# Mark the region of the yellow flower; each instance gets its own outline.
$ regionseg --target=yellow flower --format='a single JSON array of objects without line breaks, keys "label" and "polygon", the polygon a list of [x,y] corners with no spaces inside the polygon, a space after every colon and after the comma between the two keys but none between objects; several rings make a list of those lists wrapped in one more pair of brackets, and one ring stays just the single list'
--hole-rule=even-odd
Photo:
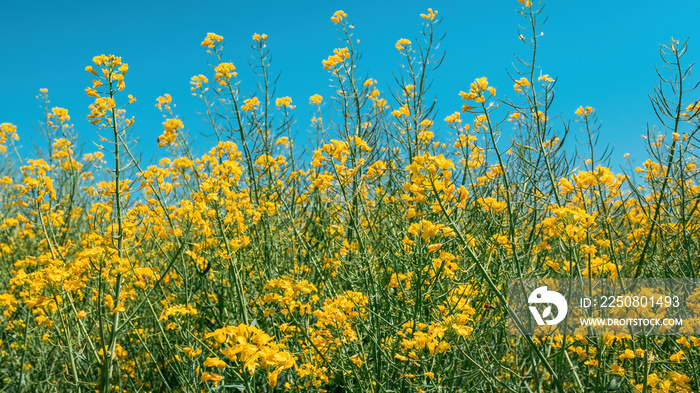
[{"label": "yellow flower", "polygon": [[[476,79],[471,83],[469,93],[461,91],[459,95],[462,99],[467,101],[472,100],[479,103],[484,103],[486,100],[484,94],[487,90],[493,97],[496,93],[496,89],[493,87],[488,85],[488,81],[486,77],[482,77]],[[464,105],[468,108],[463,107],[463,113],[474,108]]]},{"label": "yellow flower", "polygon": [[429,119],[423,119],[419,124],[419,126],[423,128],[427,128],[433,125],[433,121]]},{"label": "yellow flower", "polygon": [[526,87],[530,86],[530,82],[527,78],[523,77],[520,79],[515,81],[514,88],[515,92],[522,92],[524,87]]},{"label": "yellow flower", "polygon": [[177,131],[184,128],[182,121],[178,119],[167,119],[163,124],[165,132],[158,138],[159,147],[163,147],[167,145],[173,144],[177,137]]},{"label": "yellow flower", "polygon": [[206,46],[209,48],[214,48],[216,44],[222,41],[223,37],[211,32],[209,34],[208,32],[206,38],[202,41],[201,46]]},{"label": "yellow flower", "polygon": [[669,360],[672,362],[676,362],[680,363],[681,361],[681,360],[685,359],[684,355],[684,351],[680,350],[678,352],[670,356]]},{"label": "yellow flower", "polygon": [[395,46],[397,50],[402,50],[404,49],[406,45],[410,45],[411,43],[411,41],[407,39],[403,38],[398,40]]},{"label": "yellow flower", "polygon": [[260,104],[260,100],[256,97],[252,97],[252,98],[244,100],[244,104],[241,108],[241,110],[246,111],[250,111],[256,109]]},{"label": "yellow flower", "polygon": [[[60,123],[66,122],[70,120],[70,116],[68,114],[68,110],[63,108],[55,107],[53,108],[52,109],[52,113],[47,114],[49,118],[52,118],[57,119]],[[50,120],[49,122],[51,124],[52,124]]]},{"label": "yellow flower", "polygon": [[292,105],[292,101],[291,97],[286,96],[288,97],[284,97],[276,99],[276,105],[278,108],[283,107],[283,106],[292,109],[296,108],[294,107],[296,106]]},{"label": "yellow flower", "polygon": [[215,367],[221,369],[225,368],[226,367],[226,363],[218,358],[219,357],[207,357],[206,361],[204,361],[203,365],[207,367]]},{"label": "yellow flower", "polygon": [[459,112],[455,112],[451,115],[447,116],[444,120],[446,122],[451,124],[454,123],[461,123],[461,116]]},{"label": "yellow flower", "polygon": [[260,35],[256,33],[253,36],[253,40],[260,42],[264,42],[269,37],[265,34]]},{"label": "yellow flower", "polygon": [[209,381],[215,382],[216,383],[220,382],[223,378],[221,375],[214,373],[210,373],[206,372],[201,375],[201,376],[200,380],[204,382]]},{"label": "yellow flower", "polygon": [[635,356],[634,352],[630,349],[626,349],[623,354],[622,354],[617,358],[622,361],[626,359],[634,359],[635,357]]},{"label": "yellow flower", "polygon": [[436,244],[429,244],[427,248],[429,252],[433,252],[439,250],[441,247],[442,249],[442,244],[438,243],[434,243]]},{"label": "yellow flower", "polygon": [[172,101],[172,97],[168,94],[164,94],[164,95],[157,98],[158,103],[156,105],[157,108],[162,111],[162,106],[165,105],[167,111],[168,108],[169,110],[169,105]]},{"label": "yellow flower", "polygon": [[410,111],[407,103],[397,110],[392,111],[392,113],[391,114],[396,117],[406,116],[407,118],[410,114]]},{"label": "yellow flower", "polygon": [[323,97],[322,96],[318,94],[314,94],[314,95],[310,97],[310,104],[313,105],[320,105],[323,99]]},{"label": "yellow flower", "polygon": [[331,18],[331,22],[332,21],[336,24],[338,24],[347,17],[347,15],[344,11],[340,10],[339,10],[335,12]]},{"label": "yellow flower", "polygon": [[221,63],[215,67],[215,81],[219,81],[219,85],[226,85],[226,81],[233,77],[237,77],[237,72],[235,72],[236,68],[232,63]]},{"label": "yellow flower", "polygon": [[[117,90],[121,91],[125,88],[124,81],[124,76],[128,68],[128,63],[122,63],[121,57],[110,55],[100,55],[93,58],[94,63],[101,68],[103,78],[110,82],[117,81]],[[102,85],[102,82],[98,80],[93,80],[93,89]],[[86,67],[86,69],[94,75],[98,73],[91,67]]]},{"label": "yellow flower", "polygon": [[578,115],[588,116],[589,114],[593,113],[595,109],[589,106],[585,107],[581,106],[574,112]]},{"label": "yellow flower", "polygon": [[348,48],[336,48],[333,55],[329,56],[326,60],[321,60],[325,70],[326,69],[331,69],[341,62],[345,59],[349,58],[350,56]]},{"label": "yellow flower", "polygon": [[202,349],[200,349],[194,350],[194,349],[190,347],[187,347],[183,348],[183,353],[184,351],[185,355],[192,359],[196,358],[198,355],[202,353]]},{"label": "yellow flower", "polygon": [[569,194],[573,193],[574,189],[574,187],[573,183],[569,180],[565,178],[561,178],[559,181],[559,186],[562,194]]},{"label": "yellow flower", "polygon": [[92,111],[88,116],[89,121],[94,124],[98,123],[104,119],[111,121],[111,119],[108,115],[108,112],[111,112],[116,106],[115,102],[112,98],[108,97],[100,97],[95,100],[95,102],[88,107]]},{"label": "yellow flower", "polygon": [[86,94],[90,97],[97,98],[101,97],[100,96],[94,88],[87,87],[86,90]]},{"label": "yellow flower", "polygon": [[688,341],[687,337],[683,336],[676,340],[677,344],[678,343],[685,346],[686,348],[690,348],[691,346],[690,342]]},{"label": "yellow flower", "polygon": [[192,85],[191,90],[194,91],[198,89],[201,89],[203,84],[207,84],[209,82],[207,77],[204,75],[200,74],[192,77],[190,83]]},{"label": "yellow flower", "polygon": [[611,372],[614,374],[621,375],[619,376],[624,376],[625,372],[625,369],[618,365],[612,365],[611,368]]},{"label": "yellow flower", "polygon": [[424,18],[422,19],[430,20],[430,21],[434,20],[436,16],[438,13],[438,11],[433,11],[433,9],[432,8],[428,8],[428,14],[420,14],[420,17]]},{"label": "yellow flower", "polygon": [[349,359],[359,368],[360,368],[364,362],[363,361],[359,354],[355,354]]},{"label": "yellow flower", "polygon": [[505,210],[508,204],[504,201],[499,201],[491,196],[486,198],[480,198],[476,201],[483,207],[485,211],[493,211],[499,213]]}]

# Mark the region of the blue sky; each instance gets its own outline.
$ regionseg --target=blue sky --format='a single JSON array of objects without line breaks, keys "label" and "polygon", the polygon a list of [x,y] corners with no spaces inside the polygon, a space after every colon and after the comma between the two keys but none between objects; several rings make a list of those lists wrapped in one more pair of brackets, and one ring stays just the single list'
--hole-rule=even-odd
[{"label": "blue sky", "polygon": [[[225,37],[225,59],[237,65],[243,91],[255,89],[248,63],[252,52],[250,45],[253,33],[269,34],[268,45],[272,53],[272,72],[282,72],[277,87],[278,96],[292,96],[299,133],[304,133],[313,110],[307,99],[316,92],[328,98],[329,73],[320,64],[339,44],[336,27],[329,19],[338,8],[348,13],[363,55],[359,71],[378,80],[381,91],[395,88],[392,72],[398,72],[401,59],[393,44],[400,38],[416,39],[423,21],[418,16],[430,7],[439,11],[446,37],[442,44],[447,54],[442,67],[433,74],[434,84],[430,94],[438,98],[436,125],[446,131],[442,118],[460,108],[459,90],[467,90],[474,78],[487,76],[500,95],[515,96],[507,73],[517,54],[527,54],[527,48],[517,39],[518,25],[527,21],[516,13],[517,1],[434,1],[381,2],[364,1],[317,1],[218,2],[202,5],[182,1],[58,2],[17,1],[0,3],[0,14],[4,15],[0,30],[0,78],[0,121],[16,124],[23,146],[31,146],[30,139],[39,140],[35,127],[43,115],[36,97],[40,88],[48,88],[52,106],[67,107],[83,143],[96,140],[96,128],[85,120],[91,99],[84,94],[92,78],[84,69],[97,54],[116,54],[130,64],[125,90],[139,99],[128,108],[128,115],[136,117],[135,135],[141,138],[140,148],[146,160],[157,147],[156,139],[162,132],[162,115],[154,106],[157,97],[169,92],[177,106],[176,110],[193,137],[207,129],[197,112],[204,110],[200,101],[189,93],[189,78],[201,73],[213,78],[213,71],[206,62],[213,60],[199,44],[208,31]],[[616,161],[627,151],[638,164],[645,159],[643,135],[648,124],[656,124],[647,95],[651,93],[657,80],[654,65],[659,63],[659,44],[667,44],[671,38],[690,39],[686,65],[700,59],[697,31],[700,24],[700,1],[681,0],[657,1],[549,1],[544,10],[549,19],[542,29],[538,62],[543,72],[558,78],[555,110],[568,119],[579,105],[595,107],[602,126],[601,143],[614,146]],[[95,148],[87,145],[86,153]],[[209,148],[202,140],[200,147]]]}]

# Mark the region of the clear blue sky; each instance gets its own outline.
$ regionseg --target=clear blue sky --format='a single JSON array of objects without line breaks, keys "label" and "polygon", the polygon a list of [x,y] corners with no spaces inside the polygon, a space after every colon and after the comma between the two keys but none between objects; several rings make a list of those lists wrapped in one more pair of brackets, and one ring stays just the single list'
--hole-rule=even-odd
[{"label": "clear blue sky", "polygon": [[[200,101],[190,95],[190,77],[202,73],[213,79],[213,71],[206,63],[212,59],[199,44],[208,31],[225,36],[225,57],[239,68],[243,91],[254,90],[249,67],[251,36],[256,32],[270,35],[267,43],[272,53],[272,71],[282,71],[277,90],[278,96],[291,96],[296,105],[295,114],[300,133],[305,132],[312,110],[307,98],[317,92],[328,98],[329,75],[320,64],[339,44],[335,25],[329,19],[338,8],[348,13],[363,55],[359,70],[378,80],[381,90],[386,93],[388,83],[394,88],[392,73],[398,71],[401,58],[393,46],[399,38],[416,39],[422,23],[419,15],[431,7],[439,11],[446,37],[442,47],[448,52],[443,66],[433,74],[434,84],[431,93],[439,99],[436,127],[446,129],[442,118],[460,108],[459,90],[465,90],[476,77],[487,76],[500,95],[515,96],[506,73],[517,54],[524,54],[528,50],[517,40],[518,26],[526,21],[514,11],[519,7],[516,0],[482,1],[409,1],[405,2],[355,1],[312,1],[216,2],[203,5],[181,1],[126,1],[112,2],[67,2],[5,1],[0,6],[3,21],[0,25],[0,121],[16,124],[23,146],[31,146],[30,138],[38,139],[35,127],[42,114],[36,96],[41,88],[48,88],[52,106],[67,108],[83,142],[96,140],[96,128],[85,121],[91,99],[83,92],[92,79],[84,69],[97,54],[116,54],[130,64],[125,91],[139,100],[128,108],[128,115],[137,117],[134,133],[140,137],[145,159],[157,148],[156,138],[162,133],[162,114],[154,107],[156,96],[171,93],[180,116],[193,136],[206,129],[197,112],[203,109]],[[654,65],[659,63],[659,44],[667,44],[671,37],[690,40],[686,64],[700,60],[700,2],[688,0],[648,1],[549,1],[544,12],[550,17],[543,29],[538,62],[543,72],[559,78],[556,90],[558,96],[554,110],[571,119],[578,105],[595,107],[603,127],[601,142],[613,145],[617,158],[628,152],[640,162],[646,123],[655,121],[648,98],[657,80]],[[86,153],[95,148],[87,145]]]}]

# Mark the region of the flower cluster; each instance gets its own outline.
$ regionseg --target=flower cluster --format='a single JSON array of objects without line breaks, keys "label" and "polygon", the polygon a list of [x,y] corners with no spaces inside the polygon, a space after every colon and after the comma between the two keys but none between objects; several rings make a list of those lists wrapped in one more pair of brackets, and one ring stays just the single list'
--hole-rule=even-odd
[{"label": "flower cluster", "polygon": [[[470,89],[468,93],[460,92],[459,95],[463,100],[472,101],[479,103],[483,103],[490,97],[484,96],[487,91],[491,96],[495,96],[497,90],[493,87],[488,85],[488,81],[486,77],[481,77],[483,78],[478,78],[470,85]],[[465,103],[462,108],[462,112],[466,112],[474,108],[466,104]]]},{"label": "flower cluster", "polygon": [[350,57],[350,53],[348,48],[336,48],[333,55],[329,56],[327,59],[322,61],[323,69],[332,69],[342,62]]},{"label": "flower cluster", "polygon": [[211,49],[215,48],[216,44],[220,43],[223,41],[223,37],[214,33],[210,32],[209,32],[203,41],[202,40],[201,46],[205,46]]}]

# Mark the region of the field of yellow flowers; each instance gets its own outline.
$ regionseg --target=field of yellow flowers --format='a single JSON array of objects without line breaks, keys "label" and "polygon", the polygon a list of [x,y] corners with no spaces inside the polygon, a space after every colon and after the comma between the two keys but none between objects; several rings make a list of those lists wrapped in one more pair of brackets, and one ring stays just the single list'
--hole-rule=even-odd
[{"label": "field of yellow flowers", "polygon": [[[318,112],[310,124],[316,142],[305,155],[292,138],[294,105],[290,97],[273,97],[266,34],[252,36],[260,91],[248,97],[239,90],[235,64],[224,61],[223,37],[210,32],[201,44],[212,56],[213,71],[191,77],[191,92],[201,98],[210,131],[218,143],[195,155],[169,94],[159,98],[157,106],[166,117],[158,142],[165,155],[155,166],[142,163],[130,132],[137,119],[129,116],[128,64],[118,56],[100,54],[85,69],[86,94],[95,99],[87,116],[102,139],[101,150],[81,153],[68,110],[49,106],[46,89],[39,96],[47,103],[43,128],[50,147],[40,159],[20,156],[17,127],[7,122],[0,129],[0,391],[15,392],[239,392],[432,392],[698,392],[700,338],[691,336],[509,336],[506,324],[507,282],[516,277],[697,277],[700,266],[700,181],[696,162],[700,107],[683,60],[686,44],[674,40],[661,51],[662,81],[651,99],[661,127],[648,134],[648,161],[631,173],[614,172],[594,147],[599,129],[594,107],[581,107],[564,123],[549,111],[554,95],[555,78],[538,72],[538,64],[523,62],[511,86],[492,86],[486,77],[478,78],[460,93],[464,106],[446,118],[435,119],[432,101],[425,98],[431,71],[440,63],[438,12],[430,9],[418,19],[424,24],[419,42],[401,38],[395,45],[406,63],[395,91],[381,91],[375,80],[358,76],[358,55],[346,13],[338,11],[332,17],[345,44],[321,62],[334,81],[335,96],[308,98]],[[541,8],[520,0],[521,13],[527,22],[520,37],[534,52]],[[338,115],[330,120],[321,115],[322,106],[331,106]],[[580,142],[575,154],[562,148],[574,137]],[[437,123],[451,135],[437,138]]]}]

